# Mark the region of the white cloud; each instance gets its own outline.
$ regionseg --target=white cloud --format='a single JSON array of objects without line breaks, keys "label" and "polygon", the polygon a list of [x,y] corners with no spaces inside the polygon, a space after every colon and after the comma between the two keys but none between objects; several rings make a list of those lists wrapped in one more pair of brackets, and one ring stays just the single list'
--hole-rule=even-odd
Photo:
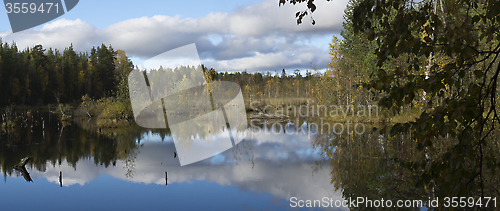
[{"label": "white cloud", "polygon": [[215,68],[219,71],[240,71],[245,69],[249,71],[262,71],[286,68],[309,68],[312,63],[322,68],[328,64],[328,55],[324,47],[309,44],[324,39],[325,35],[338,34],[342,28],[343,14],[347,0],[323,1],[315,2],[318,8],[313,15],[317,25],[311,25],[309,16],[305,17],[302,25],[296,26],[295,13],[306,8],[305,4],[278,6],[278,0],[265,0],[257,4],[246,7],[242,7],[232,12],[213,12],[203,17],[193,18],[183,18],[179,15],[175,16],[156,15],[151,17],[143,17],[126,20],[111,25],[103,29],[99,29],[79,19],[74,20],[60,19],[46,24],[40,29],[32,29],[13,34],[8,32],[0,33],[5,43],[15,41],[20,49],[40,44],[47,48],[51,47],[62,50],[72,43],[76,51],[90,51],[93,45],[110,44],[116,49],[122,49],[131,57],[139,58],[144,60],[169,50],[192,43],[196,43],[201,59],[207,61],[207,66]]},{"label": "white cloud", "polygon": [[56,48],[61,51],[72,43],[76,51],[89,51],[96,42],[92,42],[99,39],[99,31],[93,26],[79,19],[73,20],[62,19],[44,25],[40,30],[27,30],[16,33],[10,34],[4,37],[3,41],[9,43],[13,41],[17,44],[18,48],[23,49],[27,47],[33,47],[34,45],[41,44],[46,48]]}]

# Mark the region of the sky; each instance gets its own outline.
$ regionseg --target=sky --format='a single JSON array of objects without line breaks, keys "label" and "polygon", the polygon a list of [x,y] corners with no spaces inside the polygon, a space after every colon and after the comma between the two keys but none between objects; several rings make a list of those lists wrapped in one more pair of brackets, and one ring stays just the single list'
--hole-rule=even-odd
[{"label": "sky", "polygon": [[262,72],[286,69],[290,73],[296,69],[311,69],[313,65],[320,69],[325,69],[329,61],[328,46],[334,35],[338,37],[342,29],[343,15],[347,0],[315,1],[318,8],[313,14],[317,25],[311,25],[310,16],[305,17],[302,25],[296,25],[295,12],[306,9],[306,4],[289,5],[279,6],[279,0],[248,0],[234,1],[224,0],[148,1],[114,0],[100,1],[86,0],[80,2],[69,12],[49,22],[33,28],[12,34],[7,12],[0,12],[0,36],[3,42],[11,43],[15,42],[20,50],[40,44],[46,49],[55,48],[62,50],[72,44],[77,52],[89,52],[91,48],[102,44],[112,45],[114,49],[123,49],[136,65],[143,68],[143,62],[159,54],[188,44],[195,43],[202,63],[218,71],[236,72],[234,71]]}]

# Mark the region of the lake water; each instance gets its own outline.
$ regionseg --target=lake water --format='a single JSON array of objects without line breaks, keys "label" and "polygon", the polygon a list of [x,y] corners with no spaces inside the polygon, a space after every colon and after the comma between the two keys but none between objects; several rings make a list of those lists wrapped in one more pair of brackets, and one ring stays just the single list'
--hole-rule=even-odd
[{"label": "lake water", "polygon": [[[389,139],[372,131],[373,125],[363,125],[364,130],[347,130],[347,124],[331,123],[326,127],[322,119],[293,119],[275,120],[249,119],[250,127],[249,132],[243,141],[222,153],[192,164],[181,166],[177,155],[172,133],[168,130],[153,130],[141,128],[132,123],[118,128],[101,129],[93,127],[92,119],[62,124],[54,114],[32,112],[33,118],[23,116],[23,120],[8,132],[2,131],[0,142],[0,159],[4,180],[0,185],[1,210],[207,210],[288,210],[300,207],[304,209],[350,210],[345,205],[347,199],[361,197],[368,200],[391,199],[394,207],[397,200],[419,199],[428,204],[431,194],[429,190],[415,187],[416,173],[397,166],[392,162],[393,158],[423,156],[405,136],[399,136]],[[28,156],[32,158],[27,164],[25,170],[13,167],[23,158]],[[420,209],[418,205],[404,209],[411,210]],[[323,124],[325,131],[317,134]],[[337,128],[328,132],[327,127]]]},{"label": "lake water", "polygon": [[[312,147],[313,136],[308,133],[306,122],[301,126],[303,131],[296,133],[285,133],[265,127],[260,131],[254,131],[243,141],[234,147],[210,158],[185,166],[180,166],[179,159],[174,157],[175,146],[170,131],[153,131],[140,128],[132,125],[126,128],[102,130],[75,123],[63,125],[57,121],[55,115],[35,114],[33,123],[29,118],[26,124],[17,125],[14,130],[1,136],[0,154],[4,181],[0,186],[2,203],[2,210],[17,210],[22,203],[22,209],[37,210],[41,209],[60,210],[146,210],[215,210],[227,209],[236,210],[290,210],[290,197],[301,199],[320,199],[324,197],[342,200],[342,195],[330,183],[330,168],[321,165],[325,160],[318,151]],[[28,182],[21,171],[15,169],[14,166],[25,156],[33,156],[25,167],[32,182]],[[288,124],[288,130],[297,130],[294,124]]]}]

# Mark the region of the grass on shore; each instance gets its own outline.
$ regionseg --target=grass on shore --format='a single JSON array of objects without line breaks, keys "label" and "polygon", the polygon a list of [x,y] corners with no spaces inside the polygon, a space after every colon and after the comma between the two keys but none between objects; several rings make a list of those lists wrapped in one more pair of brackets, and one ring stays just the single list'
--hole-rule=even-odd
[{"label": "grass on shore", "polygon": [[[281,109],[281,113],[285,115],[293,113],[290,118],[299,116],[297,112],[301,106],[307,106],[309,110],[307,115],[321,117],[328,121],[337,122],[345,122],[349,121],[353,122],[370,123],[398,123],[411,121],[418,117],[422,110],[416,108],[408,109],[396,114],[390,113],[377,107],[378,111],[369,116],[367,111],[365,115],[359,116],[356,109],[348,111],[348,115],[343,114],[341,110],[332,115],[330,106],[326,113],[322,110],[318,113],[318,105],[316,105],[314,100],[303,97],[291,98],[283,98],[262,98],[245,100],[245,104],[247,111],[252,111],[263,112],[269,114],[273,114],[277,112]],[[97,100],[91,99],[86,95],[82,97],[82,102],[74,112],[74,116],[78,118],[93,118],[99,128],[116,128],[127,124],[134,119],[131,105],[129,100],[115,97],[104,98]],[[304,110],[299,111],[304,113]]]},{"label": "grass on shore", "polygon": [[84,118],[92,118],[96,119],[96,123],[98,127],[106,128],[117,127],[133,119],[133,115],[131,105],[129,100],[112,97],[104,98],[97,100],[91,99],[86,95],[82,97],[82,102],[74,112],[75,117]]}]

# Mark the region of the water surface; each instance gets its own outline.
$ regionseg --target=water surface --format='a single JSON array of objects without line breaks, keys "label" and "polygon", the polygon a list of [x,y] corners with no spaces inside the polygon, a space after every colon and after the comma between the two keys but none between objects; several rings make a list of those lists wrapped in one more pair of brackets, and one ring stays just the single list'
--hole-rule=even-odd
[{"label": "water surface", "polygon": [[[314,134],[310,133],[307,123],[302,120],[298,125],[281,121],[276,121],[250,128],[250,132],[244,140],[231,149],[207,159],[185,166],[180,166],[178,156],[174,158],[175,146],[169,130],[148,130],[133,125],[123,128],[100,129],[89,126],[91,121],[63,124],[47,113],[36,113],[33,118],[19,125],[9,132],[4,132],[1,137],[0,154],[5,183],[1,183],[2,197],[2,210],[17,210],[22,203],[22,209],[81,210],[137,210],[145,208],[159,210],[171,209],[184,210],[216,209],[247,210],[290,210],[290,197],[302,199],[320,199],[324,197],[342,199],[341,191],[336,189],[331,183],[331,167],[322,164],[325,160],[318,148],[313,147]],[[26,167],[29,179],[18,169],[13,168],[22,157],[32,156]]]}]

